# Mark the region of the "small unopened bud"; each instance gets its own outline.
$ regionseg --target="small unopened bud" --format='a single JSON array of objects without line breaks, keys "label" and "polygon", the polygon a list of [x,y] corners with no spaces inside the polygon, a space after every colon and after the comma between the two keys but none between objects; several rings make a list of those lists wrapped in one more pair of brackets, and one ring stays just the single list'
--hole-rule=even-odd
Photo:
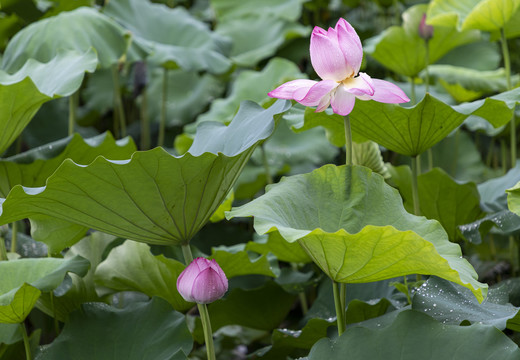
[{"label": "small unopened bud", "polygon": [[226,276],[223,271],[215,260],[210,260],[200,257],[193,260],[184,270],[179,276],[177,280],[177,290],[186,301],[202,304],[210,303],[222,297],[228,289],[228,281]]},{"label": "small unopened bud", "polygon": [[424,13],[420,22],[418,29],[419,36],[424,39],[427,40],[432,39],[434,30],[433,26],[429,25],[426,24],[426,14]]}]

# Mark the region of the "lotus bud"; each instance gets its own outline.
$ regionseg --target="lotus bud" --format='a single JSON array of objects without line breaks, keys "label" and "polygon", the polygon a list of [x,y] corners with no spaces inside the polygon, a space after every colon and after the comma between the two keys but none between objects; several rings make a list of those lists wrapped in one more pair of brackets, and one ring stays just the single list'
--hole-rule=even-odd
[{"label": "lotus bud", "polygon": [[228,289],[228,281],[226,275],[215,260],[210,260],[200,257],[193,260],[184,270],[179,276],[177,280],[177,290],[186,301],[201,304],[208,304],[222,297]]},{"label": "lotus bud", "polygon": [[433,37],[433,33],[434,29],[433,26],[429,25],[426,24],[426,14],[424,13],[422,17],[418,28],[419,36],[425,40],[427,40],[427,41]]}]

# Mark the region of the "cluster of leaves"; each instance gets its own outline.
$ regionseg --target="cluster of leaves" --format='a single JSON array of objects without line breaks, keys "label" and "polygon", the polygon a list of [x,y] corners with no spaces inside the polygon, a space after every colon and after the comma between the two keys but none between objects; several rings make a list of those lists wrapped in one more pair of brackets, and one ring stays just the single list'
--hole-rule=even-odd
[{"label": "cluster of leaves", "polygon": [[[343,358],[345,353],[356,359],[520,358],[520,264],[518,231],[520,226],[520,165],[516,165],[515,107],[520,98],[519,77],[512,72],[519,60],[506,51],[519,46],[520,0],[403,1],[215,0],[181,1],[111,0],[99,5],[92,0],[13,0],[2,3],[0,21],[2,60],[0,72],[0,348],[0,359],[22,359],[29,354],[36,359],[204,359],[204,338],[198,313],[179,295],[174,284],[185,266],[180,246],[190,246],[194,254],[216,259],[230,280],[227,296],[209,305],[218,359]],[[309,36],[312,26],[332,26],[339,17],[344,17],[360,32],[366,56],[364,72],[399,83],[414,103],[403,106],[358,100],[350,116],[354,141],[354,166],[341,166],[345,140],[343,117],[268,98],[267,92],[290,79],[316,78],[308,59]],[[345,307],[347,330],[338,338],[331,282],[348,283]],[[424,13],[433,29],[433,37],[425,41],[417,32]]]}]

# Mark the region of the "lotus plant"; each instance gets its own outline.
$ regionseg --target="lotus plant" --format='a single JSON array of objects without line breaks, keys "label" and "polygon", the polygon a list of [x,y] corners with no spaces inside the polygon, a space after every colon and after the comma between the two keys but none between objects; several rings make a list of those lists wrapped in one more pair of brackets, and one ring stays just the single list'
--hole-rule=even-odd
[{"label": "lotus plant", "polygon": [[[384,103],[402,103],[410,101],[404,92],[397,86],[387,81],[372,78],[367,74],[359,71],[363,57],[363,51],[360,39],[353,27],[344,19],[340,17],[335,27],[325,30],[317,26],[312,31],[310,42],[310,57],[312,65],[315,71],[322,80],[318,81],[303,79],[294,80],[283,84],[267,94],[271,97],[296,101],[305,106],[316,106],[316,112],[322,112],[331,106],[334,113],[344,116],[346,156],[346,165],[352,165],[352,139],[349,116],[354,107],[356,99],[363,100],[372,100]],[[333,283],[334,296],[337,316],[338,332],[341,335],[345,328],[344,310],[346,305],[345,284],[341,283],[338,290],[337,284]]]},{"label": "lotus plant", "polygon": [[351,147],[350,124],[348,116],[354,107],[356,99],[363,100],[372,100],[385,103],[402,103],[410,101],[404,92],[397,86],[387,81],[372,78],[367,74],[359,71],[363,56],[363,51],[360,39],[353,27],[345,19],[340,18],[335,27],[325,30],[316,26],[312,32],[310,42],[310,57],[313,68],[322,80],[318,81],[300,79],[287,82],[267,94],[271,97],[294,100],[305,106],[316,106],[316,112],[321,112],[331,106],[334,113],[345,116],[347,163],[351,165]]}]

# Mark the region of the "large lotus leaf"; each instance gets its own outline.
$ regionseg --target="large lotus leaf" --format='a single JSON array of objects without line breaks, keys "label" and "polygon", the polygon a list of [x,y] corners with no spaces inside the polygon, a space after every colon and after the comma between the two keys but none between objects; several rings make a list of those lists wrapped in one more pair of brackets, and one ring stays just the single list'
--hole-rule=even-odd
[{"label": "large lotus leaf", "polygon": [[423,312],[437,320],[445,324],[458,325],[465,320],[471,323],[476,323],[492,325],[503,331],[507,327],[511,329],[518,328],[520,317],[518,313],[520,309],[508,303],[508,297],[504,290],[500,287],[496,288],[490,288],[487,299],[480,305],[467,289],[453,283],[434,277],[430,277],[415,293],[413,298],[412,309]]},{"label": "large lotus leaf", "polygon": [[263,254],[273,253],[280,261],[299,263],[307,263],[312,261],[302,247],[297,243],[289,243],[276,231],[274,231],[265,236],[263,236],[247,243],[246,248],[248,250]]},{"label": "large lotus leaf", "polygon": [[101,303],[94,303],[84,304],[81,311],[77,311],[71,314],[70,322],[66,324],[63,330],[53,343],[42,350],[36,359],[43,360],[74,359],[79,360],[118,360],[122,359],[135,360],[149,359],[160,360],[177,360],[186,359],[192,348],[193,344],[192,337],[188,329],[184,315],[173,310],[170,304],[160,298],[154,298],[148,302],[139,302],[133,303],[123,308],[117,308]]},{"label": "large lotus leaf", "polygon": [[276,277],[266,256],[262,256],[252,259],[249,257],[248,252],[242,249],[238,251],[231,251],[230,249],[220,248],[213,248],[210,259],[215,259],[222,269],[228,278],[244,275],[261,275],[273,277]]},{"label": "large lotus leaf", "polygon": [[[73,11],[61,13],[57,16],[41,20],[26,27],[15,35],[9,43],[2,59],[2,68],[9,72],[14,72],[21,68],[29,58],[42,62],[47,62],[53,59],[61,49],[72,50],[82,53],[86,52],[91,48],[95,49],[99,57],[100,67],[107,68],[117,63],[122,55],[127,54],[130,40],[125,30],[114,21],[92,8],[82,7]],[[129,60],[140,57],[143,51],[132,46],[128,55]]]},{"label": "large lotus leaf", "polygon": [[457,23],[462,30],[471,29],[476,29],[486,31],[496,31],[508,26],[516,18],[514,17],[520,5],[520,1],[516,0],[435,0],[430,3],[428,10],[428,23],[442,25]]},{"label": "large lotus leaf", "polygon": [[228,218],[239,216],[253,216],[255,229],[260,235],[277,229],[288,242],[299,241],[316,264],[334,281],[348,283],[372,282],[415,273],[434,275],[453,281],[469,288],[481,302],[484,298],[487,290],[487,285],[479,283],[475,271],[462,256],[458,245],[450,243],[444,230],[438,222],[415,216],[406,212],[397,191],[385,183],[383,178],[366,168],[358,166],[340,166],[327,165],[310,173],[284,178],[279,184],[268,186],[266,194],[228,213]]},{"label": "large lotus leaf", "polygon": [[480,203],[481,209],[489,214],[483,218],[467,224],[462,225],[459,227],[462,233],[468,240],[477,244],[481,242],[481,233],[489,231],[491,225],[495,225],[499,232],[506,234],[510,234],[520,229],[520,214],[514,205],[515,199],[515,185],[520,175],[520,166],[517,165],[515,168],[511,169],[504,175],[500,177],[488,180],[478,185],[478,189],[481,198]]},{"label": "large lotus leaf", "polygon": [[[497,128],[507,123],[512,117],[520,89],[515,89],[486,99],[454,106],[450,106],[428,94],[415,107],[405,108],[395,104],[387,104],[371,101],[357,101],[351,115],[351,126],[354,138],[358,141],[372,140],[389,149],[405,155],[414,156],[423,152],[443,139],[471,115],[479,116],[490,122],[493,127]],[[300,121],[291,120],[294,131],[304,131],[317,126],[325,127],[329,141],[336,146],[344,145],[344,132],[343,117],[327,112],[315,113],[313,109],[307,108]]]},{"label": "large lotus leaf", "polygon": [[443,139],[463,122],[468,116],[473,115],[481,117],[487,120],[496,128],[505,125],[511,118],[520,92],[519,88],[486,99],[454,106],[450,106],[439,100],[427,94],[415,107],[406,108],[393,104],[387,104],[371,101],[357,101],[351,116],[351,125],[353,133],[372,140],[389,149],[405,155],[414,156],[420,154]]},{"label": "large lotus leaf", "polygon": [[42,104],[58,96],[68,96],[77,90],[81,84],[86,71],[93,72],[97,65],[97,57],[95,52],[91,49],[83,54],[75,51],[61,51],[46,63],[41,63],[32,59],[28,60],[20,70],[10,75],[0,70],[0,112],[1,116],[0,125],[0,153],[4,151],[18,136],[34,116]]},{"label": "large lotus leaf", "polygon": [[77,243],[72,246],[65,253],[64,258],[68,259],[78,255],[88,260],[91,265],[89,270],[85,276],[81,277],[75,274],[69,274],[70,282],[61,286],[51,294],[49,293],[43,293],[38,300],[36,307],[43,312],[65,323],[69,321],[69,314],[73,311],[80,308],[81,304],[88,302],[97,302],[104,301],[97,295],[94,283],[94,273],[98,265],[104,259],[107,247],[115,240],[114,236],[94,231]]},{"label": "large lotus leaf", "polygon": [[0,196],[6,197],[13,186],[20,184],[27,187],[35,187],[44,186],[47,179],[59,166],[66,159],[70,159],[79,164],[87,164],[93,161],[96,157],[101,155],[109,159],[116,160],[127,159],[132,153],[136,151],[136,147],[131,138],[127,138],[116,141],[110,133],[105,133],[89,139],[83,139],[78,133],[72,136],[44,146],[36,148],[6,159],[0,160]]},{"label": "large lotus leaf", "polygon": [[281,359],[294,358],[305,359],[297,356],[307,354],[307,353],[318,340],[327,336],[328,328],[335,325],[335,317],[327,320],[316,318],[314,318],[309,320],[301,330],[285,329],[274,329],[271,339],[272,345],[269,350],[262,358],[271,359]]},{"label": "large lotus leaf", "polygon": [[273,282],[268,282],[263,286],[257,289],[247,290],[239,288],[232,289],[224,298],[216,301],[209,305],[209,310],[213,331],[227,325],[239,325],[269,331],[279,326],[293,306],[296,296],[286,292],[279,286]]},{"label": "large lotus leaf", "polygon": [[480,207],[480,197],[475,183],[468,183],[462,184],[458,183],[438,167],[430,171],[420,175],[418,179],[419,194],[421,213],[428,218],[437,220],[441,223],[448,234],[449,238],[455,242],[458,238],[458,226],[474,221],[482,214]]},{"label": "large lotus leaf", "polygon": [[158,296],[164,299],[170,303],[172,307],[178,311],[186,311],[194,305],[185,301],[178,292],[176,286],[177,278],[186,266],[177,260],[167,258],[162,255],[156,256],[152,255],[148,245],[127,240],[121,245],[111,250],[110,253],[104,261],[100,263],[95,272],[95,282],[103,287],[99,291],[100,296],[104,296],[111,293],[122,291],[139,291],[151,297]]},{"label": "large lotus leaf", "polygon": [[229,122],[233,117],[242,101],[247,100],[254,101],[262,105],[272,99],[267,96],[268,92],[287,81],[305,77],[294,63],[284,59],[278,58],[274,58],[260,71],[247,70],[240,73],[234,82],[230,94],[226,98],[213,101],[209,111],[199,116],[197,121],[214,121]]},{"label": "large lotus leaf", "polygon": [[310,360],[327,359],[331,360],[344,359],[346,353],[353,359],[391,360],[412,360],[419,359],[426,360],[491,359],[512,360],[520,358],[520,351],[517,345],[504,334],[493,326],[484,325],[458,326],[441,324],[426,315],[412,310],[400,312],[390,326],[378,328],[370,328],[358,326],[347,329],[338,339],[332,340],[325,338],[317,342],[310,351],[308,358]]},{"label": "large lotus leaf", "polygon": [[[423,4],[412,7],[403,13],[403,26],[393,26],[387,29],[379,35],[369,40],[364,50],[372,57],[386,67],[399,74],[411,77],[416,77],[426,66],[426,49],[424,41],[419,35],[418,30],[422,16],[426,11],[428,5]],[[479,32],[475,30],[464,31],[460,32],[456,28],[454,23],[450,26],[435,26],[433,36],[429,42],[429,64],[434,63],[453,48],[479,40],[480,36]]]},{"label": "large lotus leaf", "polygon": [[503,210],[488,215],[469,224],[460,225],[459,228],[463,236],[469,241],[476,244],[480,244],[482,240],[482,234],[485,234],[490,231],[491,227],[494,226],[493,231],[502,234],[511,234],[519,230],[520,230],[520,216],[515,213],[508,210]]},{"label": "large lotus leaf", "polygon": [[231,51],[231,59],[237,64],[244,67],[251,67],[256,65],[259,61],[273,56],[280,47],[287,41],[293,39],[307,36],[311,29],[302,25],[295,21],[289,21],[283,18],[274,16],[268,13],[251,13],[240,17],[227,18],[225,21],[217,23],[216,32],[232,39],[233,43],[233,47]]},{"label": "large lotus leaf", "polygon": [[73,272],[81,276],[85,275],[90,265],[88,261],[81,257],[77,256],[70,259],[47,258],[33,259],[22,259],[11,261],[0,261],[0,272],[2,276],[0,280],[0,322],[5,323],[18,323],[22,322],[32,309],[41,293],[51,291],[57,288],[62,282],[65,276],[69,272]]},{"label": "large lotus leaf", "polygon": [[[12,187],[19,184],[28,187],[35,187],[44,186],[47,179],[59,166],[66,159],[70,159],[80,164],[87,164],[93,161],[97,156],[102,155],[112,160],[127,159],[137,148],[130,138],[115,141],[110,132],[89,139],[82,139],[80,135],[76,134],[71,137],[40,147],[4,160],[0,160],[0,196],[6,197]],[[31,233],[34,239],[46,244],[51,254],[55,254],[72,245],[82,238],[88,228],[62,220],[41,214],[31,217]]]},{"label": "large lotus leaf", "polygon": [[152,53],[149,58],[150,62],[172,68],[181,68],[188,71],[195,71],[208,70],[214,73],[222,73],[230,67],[231,63],[225,56],[230,47],[229,40],[211,31],[207,25],[193,17],[184,7],[177,7],[172,9],[162,4],[154,4],[146,0],[110,0],[103,10],[105,14],[114,18],[130,31],[134,37],[134,41],[152,49]]},{"label": "large lotus leaf", "polygon": [[[431,78],[443,81],[442,85],[446,84],[453,85],[459,85],[465,90],[478,92],[479,95],[502,92],[508,91],[506,79],[505,70],[501,68],[501,69],[489,71],[481,71],[468,68],[449,65],[431,65],[428,69]],[[513,83],[518,82],[518,76],[514,76]]]},{"label": "large lotus leaf", "polygon": [[41,214],[100,230],[107,233],[134,240],[156,244],[176,244],[187,243],[209,219],[224,199],[256,146],[270,135],[274,128],[274,117],[287,110],[290,103],[286,101],[279,101],[266,110],[251,102],[244,102],[232,123],[228,126],[218,123],[207,122],[200,125],[192,146],[188,153],[180,157],[172,156],[161,148],[143,152],[135,152],[130,160],[108,160],[100,156],[90,165],[79,165],[67,159],[46,182],[46,187],[34,188],[14,187],[2,204],[0,222],[5,223]]},{"label": "large lotus leaf", "polygon": [[412,108],[406,108],[393,104],[387,104],[371,101],[356,101],[356,105],[351,115],[351,123],[352,131],[372,140],[389,149],[404,155],[415,156],[420,154],[440,141],[461,124],[467,116],[457,112],[443,102],[427,94],[422,101]]}]

